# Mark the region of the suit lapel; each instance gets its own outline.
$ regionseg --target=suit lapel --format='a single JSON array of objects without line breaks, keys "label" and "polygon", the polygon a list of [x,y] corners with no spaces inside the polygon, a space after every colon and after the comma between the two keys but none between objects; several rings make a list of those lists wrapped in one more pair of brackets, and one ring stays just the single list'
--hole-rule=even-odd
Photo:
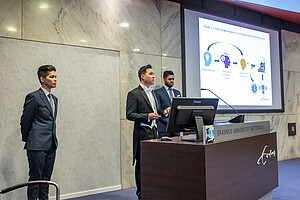
[{"label": "suit lapel", "polygon": [[148,105],[151,109],[152,110],[153,110],[149,99],[148,98],[148,97],[144,90],[140,85],[139,87],[139,91],[144,99],[146,101]]},{"label": "suit lapel", "polygon": [[[39,93],[41,97],[41,98],[49,111],[50,112],[52,117],[54,118],[53,112],[49,101],[48,100],[45,94],[42,90],[43,89],[39,89]],[[56,108],[55,109],[56,111]]]},{"label": "suit lapel", "polygon": [[[163,85],[162,90],[164,94],[165,94],[167,99],[168,99],[169,104],[171,105],[171,100],[169,95],[167,91]],[[174,93],[174,95],[175,95],[175,94]]]}]

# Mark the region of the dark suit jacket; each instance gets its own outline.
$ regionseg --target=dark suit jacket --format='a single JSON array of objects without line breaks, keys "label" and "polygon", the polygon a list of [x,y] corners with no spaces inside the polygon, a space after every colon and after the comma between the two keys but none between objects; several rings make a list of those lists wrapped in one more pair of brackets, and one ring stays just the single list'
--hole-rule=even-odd
[{"label": "dark suit jacket", "polygon": [[23,108],[23,113],[21,117],[21,127],[22,139],[25,143],[25,149],[30,150],[46,150],[46,151],[51,149],[53,144],[56,149],[58,145],[56,134],[56,122],[58,99],[52,94],[55,105],[55,111],[53,116],[52,109],[47,97],[41,88],[38,90],[30,93],[26,96],[25,101]]},{"label": "dark suit jacket", "polygon": [[[167,108],[171,106],[171,101],[169,95],[163,85],[162,87],[154,91],[159,105],[159,109],[161,110],[165,110]],[[166,126],[168,122],[168,118],[166,117],[161,117],[157,122],[158,130],[160,137],[165,136],[172,136],[172,134],[170,134],[166,133]],[[179,90],[173,89],[174,95],[174,97],[181,97],[181,94]],[[175,135],[177,135],[176,133]]]},{"label": "dark suit jacket", "polygon": [[[148,117],[149,113],[153,113],[154,112],[152,108],[151,104],[144,90],[141,86],[138,86],[138,87],[129,92],[127,96],[126,111],[126,118],[131,121],[134,121],[133,140],[133,164],[138,155],[140,146],[140,141],[142,140],[151,139],[155,138],[155,136],[152,131],[149,127],[141,126],[140,127],[140,123],[148,124],[150,126],[152,122],[152,120],[148,121]],[[151,93],[153,93],[156,104],[157,109],[158,109],[157,100],[156,100],[154,92]]]}]

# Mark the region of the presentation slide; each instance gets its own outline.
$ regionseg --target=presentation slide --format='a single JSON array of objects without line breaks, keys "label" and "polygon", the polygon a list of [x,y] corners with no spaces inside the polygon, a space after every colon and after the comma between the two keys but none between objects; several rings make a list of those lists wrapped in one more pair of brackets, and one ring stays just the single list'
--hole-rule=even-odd
[{"label": "presentation slide", "polygon": [[[272,106],[272,91],[271,70],[270,47],[270,37],[269,33],[263,32],[229,24],[203,18],[199,17],[199,34],[200,82],[201,88],[207,88],[222,97],[225,101],[231,105],[267,106]],[[215,97],[208,91],[203,91],[200,97]],[[221,105],[225,103],[219,101]]]},{"label": "presentation slide", "polygon": [[[192,97],[215,98],[212,92],[225,101],[237,110],[242,113],[284,112],[283,85],[283,74],[281,56],[281,39],[280,30],[272,29],[235,20],[212,15],[184,8],[183,51],[183,95],[187,97]],[[234,113],[235,111],[220,99],[218,107],[217,113]]]}]

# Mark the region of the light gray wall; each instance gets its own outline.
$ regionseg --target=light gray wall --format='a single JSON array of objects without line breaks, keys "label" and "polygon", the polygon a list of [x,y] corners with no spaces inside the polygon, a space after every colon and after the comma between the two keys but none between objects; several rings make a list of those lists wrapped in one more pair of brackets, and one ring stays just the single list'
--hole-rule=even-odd
[{"label": "light gray wall", "polygon": [[[123,188],[134,186],[134,169],[131,165],[132,157],[132,133],[133,123],[126,120],[125,115],[126,96],[129,91],[138,85],[137,69],[141,66],[149,63],[154,66],[156,78],[154,87],[159,87],[161,83],[161,73],[166,69],[175,70],[176,78],[175,87],[181,90],[181,62],[180,9],[179,4],[163,0],[78,0],[74,1],[60,0],[47,1],[48,9],[40,9],[41,0],[0,0],[0,35],[4,41],[12,41],[9,38],[47,42],[57,44],[77,45],[81,47],[73,47],[54,45],[56,49],[75,48],[71,52],[83,58],[85,65],[71,65],[77,59],[69,56],[56,60],[56,53],[49,50],[44,54],[35,52],[31,55],[32,59],[55,64],[57,60],[58,76],[58,85],[54,92],[59,98],[58,134],[60,145],[55,166],[53,178],[62,186],[62,194],[66,194],[112,186],[120,181]],[[38,84],[35,75],[39,63],[6,50],[0,49],[10,56],[10,66],[0,64],[0,77],[5,77],[12,72],[16,73],[6,82],[1,79],[0,96],[0,110],[2,114],[0,118],[0,127],[2,139],[0,143],[0,188],[22,182],[27,179],[27,161],[19,133],[19,118],[21,114],[21,108],[26,93],[37,88]],[[283,56],[286,112],[271,114],[252,114],[246,115],[246,120],[258,120],[265,119],[271,121],[271,129],[278,132],[278,156],[280,160],[300,156],[299,134],[293,137],[287,137],[287,122],[297,122],[297,129],[300,130],[300,105],[299,101],[300,89],[299,79],[300,73],[299,65],[300,35],[283,30]],[[119,112],[113,117],[118,117],[119,122],[103,123],[101,105],[106,109],[115,109]],[[120,173],[119,178],[109,181],[100,172],[110,165],[113,170],[117,167]],[[106,159],[104,154],[117,156],[119,150],[119,164]],[[74,81],[77,89],[75,94],[70,93],[70,81]],[[89,59],[95,57],[95,66],[85,71],[90,63],[86,63]],[[218,115],[216,119],[229,120],[233,115]],[[31,42],[30,48],[37,46],[52,46],[35,42]],[[17,197],[24,195],[25,190],[19,190],[14,192]],[[123,28],[118,25],[122,22],[129,22],[129,27]],[[113,141],[120,143],[111,149],[108,144]],[[119,132],[112,135],[108,132],[99,132],[110,129]],[[78,73],[70,75],[70,70],[76,66]],[[16,31],[7,31],[8,26],[14,26]],[[119,63],[117,69],[111,62],[115,63],[117,56]],[[84,137],[78,133],[88,135],[93,133],[93,137]],[[77,106],[76,101],[80,106],[76,111],[71,109]],[[98,49],[89,50],[82,47],[93,47]],[[91,178],[93,182],[85,184],[85,181]],[[86,126],[90,119],[93,127]],[[83,151],[88,152],[86,156],[78,153]],[[21,62],[23,66],[21,72],[18,67]],[[74,96],[80,96],[80,100],[74,100]],[[92,173],[100,173],[95,178]],[[17,85],[20,80],[25,84]],[[114,49],[120,53],[110,52]],[[109,57],[112,61],[104,61]],[[84,105],[87,100],[90,105]],[[110,115],[110,110],[104,112]],[[62,130],[68,132],[63,135]],[[81,143],[88,144],[83,147]],[[10,91],[15,91],[13,96]],[[22,74],[28,75],[23,78]],[[102,180],[97,179],[101,176]]]}]

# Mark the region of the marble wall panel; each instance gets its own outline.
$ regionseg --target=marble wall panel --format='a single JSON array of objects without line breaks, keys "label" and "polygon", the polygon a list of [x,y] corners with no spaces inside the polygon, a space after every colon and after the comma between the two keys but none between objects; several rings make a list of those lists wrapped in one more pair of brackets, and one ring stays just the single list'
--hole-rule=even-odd
[{"label": "marble wall panel", "polygon": [[132,167],[133,159],[133,133],[134,123],[130,121],[124,119],[122,120],[121,121],[121,182],[122,188],[126,188],[135,187],[135,174],[134,176],[135,169],[133,165]]},{"label": "marble wall panel", "polygon": [[0,36],[10,37],[17,38],[21,38],[21,26],[22,0],[0,0]]},{"label": "marble wall panel", "polygon": [[161,24],[162,46],[162,55],[173,57],[181,58],[181,31],[180,10],[180,4],[178,3],[162,0],[161,3]]},{"label": "marble wall panel", "polygon": [[284,82],[284,95],[285,109],[285,113],[292,114],[300,114],[300,74],[299,72],[285,71],[283,72]]},{"label": "marble wall panel", "polygon": [[286,70],[291,71],[300,72],[300,66],[299,68],[300,58],[300,34],[288,31],[283,30],[281,31],[282,35],[282,53],[283,69]]},{"label": "marble wall panel", "polygon": [[[59,145],[53,176],[53,180],[59,184],[63,194],[120,185],[121,184],[120,165],[120,112],[119,69],[119,52],[69,46],[0,38],[0,56],[1,60],[0,71],[4,71],[1,75],[0,79],[3,83],[0,88],[1,131],[0,150],[0,177],[1,187],[26,182],[28,178],[28,171],[26,154],[23,149],[24,145],[21,141],[20,127],[19,123],[23,105],[26,94],[40,87],[36,74],[38,66],[45,64],[52,64],[57,67],[58,83],[53,92],[59,99],[59,108],[57,122],[57,133]],[[24,189],[9,194],[3,199],[26,199]]]},{"label": "marble wall panel", "polygon": [[[84,46],[88,46],[109,49],[114,49],[131,52],[136,51],[149,54],[161,55],[160,13],[160,1],[156,0],[113,0],[91,0],[87,1],[83,0],[72,1],[64,0],[55,0],[51,1],[37,0],[24,0],[24,39],[43,41]],[[128,27],[121,27],[121,23],[127,23]]]},{"label": "marble wall panel", "polygon": [[277,132],[278,158],[280,160],[284,160],[292,158],[300,157],[300,138],[299,131],[297,136],[288,136],[288,123],[296,123],[297,125],[298,130],[299,130],[300,119],[300,115],[275,115],[272,120],[271,123],[273,130]]},{"label": "marble wall panel", "polygon": [[[163,77],[163,72],[167,70],[172,70],[174,73],[175,80],[174,84],[174,88],[178,90],[182,93],[182,71],[181,60],[180,58],[162,57],[162,72],[161,77]],[[161,85],[165,84],[164,83],[162,78],[162,82]]]}]

